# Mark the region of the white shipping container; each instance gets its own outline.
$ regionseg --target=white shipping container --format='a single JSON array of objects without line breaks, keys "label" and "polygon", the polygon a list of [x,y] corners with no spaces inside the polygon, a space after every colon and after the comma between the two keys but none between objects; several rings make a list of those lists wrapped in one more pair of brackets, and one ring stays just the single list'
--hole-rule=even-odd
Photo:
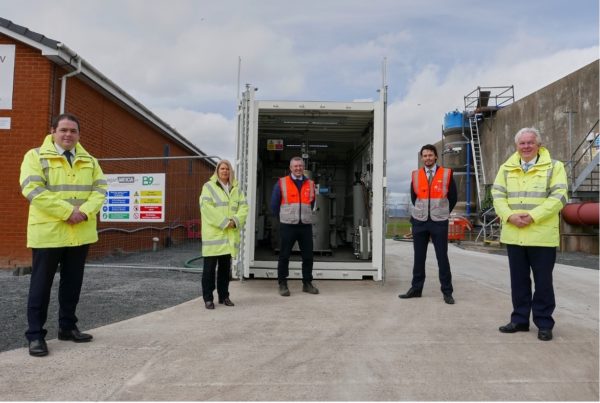
[{"label": "white shipping container", "polygon": [[[244,93],[239,106],[236,171],[237,178],[247,197],[250,208],[247,223],[243,231],[239,257],[234,275],[246,277],[277,278],[277,263],[279,247],[278,219],[272,216],[270,204],[273,187],[279,177],[289,174],[289,160],[298,155],[305,160],[305,174],[313,179],[317,186],[317,198],[314,210],[313,227],[314,260],[313,273],[314,279],[364,279],[383,280],[385,275],[384,264],[386,169],[386,87],[380,91],[379,100],[373,102],[265,101],[255,99],[255,89],[250,87]],[[301,259],[298,251],[290,257],[289,279],[301,279]]]}]

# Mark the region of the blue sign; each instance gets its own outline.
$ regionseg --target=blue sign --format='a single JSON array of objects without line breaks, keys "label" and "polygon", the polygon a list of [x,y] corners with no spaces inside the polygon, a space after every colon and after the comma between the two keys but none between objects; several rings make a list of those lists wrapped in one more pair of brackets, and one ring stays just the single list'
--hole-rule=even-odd
[{"label": "blue sign", "polygon": [[129,206],[110,206],[109,208],[109,212],[128,212],[129,210]]},{"label": "blue sign", "polygon": [[108,193],[108,197],[129,197],[130,195],[130,191],[109,191]]},{"label": "blue sign", "polygon": [[126,204],[128,205],[130,201],[130,199],[119,199],[109,198],[109,204]]}]

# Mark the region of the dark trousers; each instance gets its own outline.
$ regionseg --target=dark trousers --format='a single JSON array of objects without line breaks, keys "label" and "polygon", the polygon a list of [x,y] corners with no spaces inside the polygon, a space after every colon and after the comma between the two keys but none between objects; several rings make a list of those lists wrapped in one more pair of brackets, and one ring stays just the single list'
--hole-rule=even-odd
[{"label": "dark trousers", "polygon": [[[522,324],[529,324],[530,313],[533,313],[533,322],[539,329],[551,329],[555,326],[552,314],[555,308],[555,297],[553,287],[553,278],[552,274],[556,256],[556,247],[549,247],[507,245],[511,283],[511,290],[513,309],[511,316],[511,322]],[[531,277],[532,271],[535,285],[535,291],[532,296]]]},{"label": "dark trousers", "polygon": [[437,222],[430,220],[423,222],[412,219],[412,230],[414,254],[414,258],[412,288],[420,290],[423,288],[426,276],[425,269],[425,265],[429,240],[431,238],[435,250],[439,271],[439,278],[441,285],[441,291],[445,294],[452,294],[453,290],[452,281],[452,277],[447,253],[448,245],[448,221]]},{"label": "dark trousers", "polygon": [[48,308],[53,281],[59,263],[61,267],[58,299],[59,303],[59,327],[64,330],[74,329],[78,320],[75,314],[80,295],[84,273],[84,267],[89,248],[89,244],[75,247],[39,248],[32,248],[32,269],[27,309],[28,327],[25,335],[29,341],[45,338],[47,332],[44,326],[47,319]]},{"label": "dark trousers", "polygon": [[312,225],[308,224],[286,224],[280,223],[280,230],[281,244],[278,262],[278,282],[282,283],[286,282],[289,275],[289,259],[294,245],[297,240],[301,252],[302,260],[302,273],[303,283],[307,283],[313,280],[312,272],[313,264],[313,248]]},{"label": "dark trousers", "polygon": [[215,270],[218,265],[217,273],[216,286],[219,299],[220,302],[229,297],[229,293],[228,288],[230,279],[231,255],[227,254],[228,255],[212,256],[205,256],[203,260],[202,287],[202,292],[204,301],[213,301],[213,293],[215,289]]}]

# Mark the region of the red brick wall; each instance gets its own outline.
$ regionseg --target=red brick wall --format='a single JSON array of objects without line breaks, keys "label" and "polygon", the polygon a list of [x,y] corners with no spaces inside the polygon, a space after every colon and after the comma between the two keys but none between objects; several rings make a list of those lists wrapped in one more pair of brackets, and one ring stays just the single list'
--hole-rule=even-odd
[{"label": "red brick wall", "polygon": [[49,130],[51,113],[50,106],[52,76],[54,68],[52,63],[44,57],[40,56],[40,52],[4,36],[0,34],[0,44],[16,44],[13,92],[13,110],[0,110],[0,117],[11,117],[11,130],[0,130],[1,140],[0,154],[1,170],[0,192],[2,199],[0,206],[0,268],[30,265],[30,253],[25,247],[28,204],[25,198],[21,195],[19,181],[20,165],[25,151],[40,145],[44,135]]},{"label": "red brick wall", "polygon": [[[3,161],[1,171],[4,179],[0,184],[4,202],[0,206],[0,268],[9,268],[30,265],[30,252],[26,247],[26,233],[28,204],[21,194],[18,182],[20,163],[25,152],[31,148],[38,147],[49,128],[51,116],[59,113],[61,77],[66,72],[41,55],[39,51],[0,35],[0,43],[16,43],[15,74],[12,111],[0,111],[0,117],[12,117],[12,129],[4,132],[0,157]],[[79,116],[81,127],[81,143],[90,153],[98,158],[131,157],[162,157],[166,143],[170,146],[170,156],[191,155],[185,149],[143,121],[109,95],[101,92],[85,78],[76,76],[68,79],[65,111]],[[163,240],[169,237],[174,243],[186,237],[183,227],[189,219],[199,218],[198,197],[202,185],[212,173],[213,168],[204,162],[194,161],[190,172],[188,161],[171,161],[166,165],[161,161],[141,161],[124,163],[100,162],[106,173],[146,173],[167,172],[167,223],[153,223],[154,227],[170,227],[175,229],[158,231],[149,229],[130,233],[113,231],[101,232],[99,242],[91,248],[91,255],[96,257],[118,250],[129,251],[152,248],[151,237],[158,236]],[[114,227],[127,230],[140,229],[140,224],[113,224],[99,224],[99,229]]]}]

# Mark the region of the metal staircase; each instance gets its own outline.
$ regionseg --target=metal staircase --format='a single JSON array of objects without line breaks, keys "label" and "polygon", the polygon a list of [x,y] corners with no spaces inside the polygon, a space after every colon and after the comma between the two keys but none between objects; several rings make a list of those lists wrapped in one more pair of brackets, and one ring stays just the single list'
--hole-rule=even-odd
[{"label": "metal staircase", "polygon": [[484,243],[493,244],[499,244],[500,242],[501,225],[499,216],[497,216],[493,207],[491,207],[481,214],[481,216],[483,223],[482,227],[477,236],[475,241],[479,241],[481,239]]},{"label": "metal staircase", "polygon": [[596,122],[583,138],[571,156],[568,164],[568,170],[570,187],[569,188],[571,198],[577,199],[598,200],[600,185],[600,172],[599,168],[600,158],[600,152],[598,152],[599,137],[600,133],[594,133],[599,123],[598,119]]}]

